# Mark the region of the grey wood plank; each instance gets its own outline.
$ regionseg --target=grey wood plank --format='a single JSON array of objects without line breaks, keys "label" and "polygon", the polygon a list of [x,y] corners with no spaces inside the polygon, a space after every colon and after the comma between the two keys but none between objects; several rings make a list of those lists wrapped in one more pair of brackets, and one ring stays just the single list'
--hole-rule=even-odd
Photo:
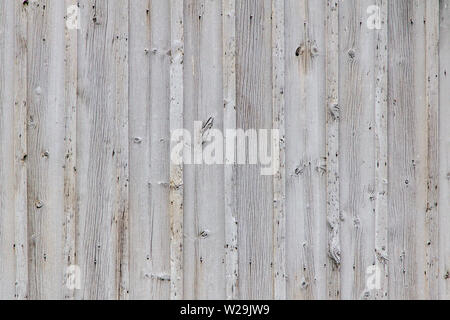
[{"label": "grey wood plank", "polygon": [[388,146],[389,150],[388,163],[389,171],[388,202],[389,218],[388,223],[389,281],[389,298],[394,299],[412,299],[425,297],[424,283],[424,228],[426,204],[427,133],[426,108],[424,93],[425,89],[425,55],[423,49],[425,45],[424,22],[424,3],[415,1],[390,1],[388,5],[389,16],[388,37],[389,65],[389,81],[388,123],[389,129]]},{"label": "grey wood plank", "polygon": [[326,85],[325,62],[326,57],[325,26],[325,14],[326,6],[324,2],[291,0],[286,2],[286,87],[285,91],[286,107],[286,191],[287,299],[326,299],[327,228],[326,221],[326,182],[325,167],[326,163],[325,150]]},{"label": "grey wood plank", "polygon": [[64,79],[65,99],[65,117],[64,156],[65,160],[64,167],[64,210],[63,235],[64,239],[63,266],[65,269],[63,287],[64,285],[64,299],[74,299],[77,288],[76,278],[72,278],[78,270],[76,255],[77,210],[76,177],[76,137],[77,133],[76,122],[77,98],[77,51],[78,29],[72,27],[77,27],[76,20],[78,11],[75,9],[77,2],[74,0],[66,0],[64,9],[66,13],[65,44],[65,75]]},{"label": "grey wood plank", "polygon": [[[14,215],[15,223],[14,227],[15,237],[15,260],[16,264],[15,287],[15,297],[19,299],[24,299],[28,298],[28,254],[27,213],[27,186],[28,182],[27,171],[27,126],[28,122],[27,115],[28,102],[27,97],[27,14],[27,8],[23,6],[20,2],[14,2],[14,55],[15,59],[14,64],[15,71],[14,84],[14,105],[15,109],[13,122],[14,126],[13,136],[14,150]],[[11,1],[7,3],[11,6]]]},{"label": "grey wood plank", "polygon": [[[183,164],[176,164],[171,162],[170,169],[169,217],[170,229],[170,267],[171,271],[170,276],[171,283],[170,290],[170,299],[183,299],[184,293],[184,262],[183,258],[184,250],[184,235],[183,231],[184,223],[184,201]],[[171,0],[170,5],[170,17],[171,47],[170,51],[171,55],[170,68],[170,132],[182,128],[183,124],[184,106],[184,86],[183,79],[184,69],[183,65],[184,59],[184,0]],[[171,139],[171,150],[175,147]]]},{"label": "grey wood plank", "polygon": [[328,298],[333,299],[339,299],[341,295],[340,273],[341,255],[340,222],[341,218],[340,213],[340,198],[339,155],[340,150],[339,141],[340,119],[339,90],[339,4],[337,0],[328,0],[326,11],[326,94],[326,136],[327,190],[327,218],[328,232],[327,289]]},{"label": "grey wood plank", "polygon": [[162,282],[158,283],[156,273],[152,278],[153,252],[153,235],[152,212],[150,207],[151,193],[154,187],[149,180],[151,165],[148,160],[151,153],[150,133],[152,128],[150,124],[151,70],[150,54],[152,54],[151,39],[152,29],[151,16],[153,12],[150,1],[131,1],[128,14],[135,19],[130,19],[129,40],[129,133],[131,141],[135,137],[129,147],[130,166],[129,205],[130,231],[130,298],[135,299],[149,299],[158,297],[158,291],[162,294],[161,289],[168,285]]},{"label": "grey wood plank", "polygon": [[374,132],[375,114],[373,109],[375,102],[374,88],[375,84],[375,59],[376,47],[375,38],[376,32],[368,28],[366,23],[367,9],[372,3],[371,1],[345,1],[340,4],[339,13],[340,34],[339,55],[339,98],[340,126],[339,147],[340,161],[339,165],[340,187],[341,251],[341,281],[342,299],[365,299],[370,297],[374,292],[366,287],[366,270],[375,263],[374,249],[375,245],[374,211],[375,207],[375,157]]},{"label": "grey wood plank", "polygon": [[0,162],[0,179],[2,186],[0,189],[0,299],[14,299],[16,296],[16,289],[14,284],[16,271],[15,240],[15,234],[14,230],[15,222],[15,154],[14,131],[15,127],[14,118],[14,82],[15,66],[14,56],[15,38],[15,14],[14,5],[9,1],[3,1],[0,5],[0,120]]},{"label": "grey wood plank", "polygon": [[83,285],[82,290],[77,291],[77,298],[90,299],[112,299],[125,298],[128,290],[126,282],[127,278],[127,263],[126,259],[128,207],[128,1],[112,1],[102,2],[85,0],[80,2],[82,28],[78,45],[78,95],[77,130],[77,171],[78,175],[77,188],[79,212],[77,250]]},{"label": "grey wood plank", "polygon": [[446,300],[450,299],[450,249],[448,245],[450,242],[450,233],[446,231],[450,229],[450,221],[449,217],[446,213],[450,212],[450,128],[448,124],[450,120],[450,101],[448,98],[448,88],[450,88],[450,40],[450,7],[450,0],[441,0],[440,5],[439,58],[439,157],[439,200],[438,204],[439,212],[439,298]]},{"label": "grey wood plank", "polygon": [[440,280],[439,265],[439,215],[441,212],[438,205],[439,201],[439,91],[439,0],[426,1],[425,8],[425,40],[426,46],[425,50],[426,68],[425,78],[426,84],[427,137],[427,171],[426,182],[422,182],[427,188],[427,196],[425,213],[425,269],[424,273],[425,277],[425,298],[435,300],[439,299],[439,284]]},{"label": "grey wood plank", "polygon": [[271,137],[278,140],[272,147],[278,149],[276,153],[272,149],[272,161],[277,164],[274,168],[273,187],[274,198],[273,203],[274,208],[273,215],[273,253],[274,299],[278,300],[282,300],[286,299],[286,281],[287,277],[286,272],[286,206],[285,202],[286,196],[285,145],[285,100],[284,96],[285,84],[285,5],[284,0],[272,0],[272,71],[273,129],[278,131],[278,136]]},{"label": "grey wood plank", "polygon": [[[260,166],[254,165],[239,165],[237,169],[236,192],[237,198],[239,268],[239,298],[244,299],[268,299],[273,298],[272,268],[273,264],[273,226],[272,222],[273,214],[273,178],[269,176],[261,176]],[[270,0],[248,0],[236,2],[236,39],[237,50],[236,54],[237,112],[237,128],[246,129],[269,129],[272,125],[272,79],[271,18],[272,8]]]},{"label": "grey wood plank", "polygon": [[170,57],[170,4],[166,1],[135,1],[130,3],[130,25],[130,86],[129,108],[130,124],[130,260],[130,296],[139,299],[168,299],[170,292],[169,278],[170,274],[169,198],[169,152],[170,136],[169,127],[170,81],[169,77]]},{"label": "grey wood plank", "polygon": [[[236,203],[236,190],[235,186],[236,176],[236,168],[234,156],[231,158],[225,153],[224,181],[225,223],[224,227],[225,235],[225,280],[226,298],[233,301],[239,297],[239,291],[238,282],[239,278],[238,257],[238,233]],[[223,0],[222,4],[223,26],[222,24],[223,44],[223,90],[224,106],[223,133],[226,134],[227,130],[236,129],[236,28],[236,0]],[[234,155],[236,152],[236,146],[233,147]]]},{"label": "grey wood plank", "polygon": [[376,272],[380,272],[380,287],[375,293],[375,299],[388,299],[388,286],[389,272],[388,265],[389,261],[388,242],[388,197],[387,191],[388,177],[388,72],[388,48],[387,50],[388,32],[387,20],[388,18],[387,5],[389,0],[379,0],[376,5],[380,8],[380,28],[376,33],[376,46],[375,69],[376,82],[375,83],[375,141],[375,181],[375,249],[376,263],[375,261]]},{"label": "grey wood plank", "polygon": [[27,170],[28,182],[27,186],[28,200],[28,242],[29,299],[59,299],[63,297],[63,277],[65,270],[62,263],[63,251],[64,192],[64,99],[64,13],[65,6],[64,2],[39,1],[29,3],[27,7],[28,15],[27,58],[27,99],[28,103],[27,116],[28,123],[27,134]]},{"label": "grey wood plank", "polygon": [[[222,6],[220,1],[194,0],[187,0],[185,4],[185,71],[184,75],[185,91],[185,112],[184,125],[191,134],[193,141],[193,150],[203,150],[203,160],[186,169],[185,190],[185,239],[187,243],[185,254],[186,267],[193,271],[193,276],[186,279],[185,293],[187,297],[198,299],[225,299],[225,253],[224,212],[225,208],[224,199],[224,182],[223,157],[220,157],[219,163],[207,163],[208,147],[216,145],[215,140],[221,138],[213,131],[219,129],[222,135],[224,111],[223,98],[222,65]],[[194,121],[200,122],[202,126],[195,126]]]}]

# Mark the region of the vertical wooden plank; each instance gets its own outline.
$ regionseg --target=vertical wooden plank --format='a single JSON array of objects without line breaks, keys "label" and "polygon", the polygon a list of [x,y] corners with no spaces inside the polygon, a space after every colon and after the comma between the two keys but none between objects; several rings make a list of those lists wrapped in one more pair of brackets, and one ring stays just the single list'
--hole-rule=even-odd
[{"label": "vertical wooden plank", "polygon": [[375,298],[379,300],[388,298],[388,264],[389,260],[388,245],[388,211],[387,207],[388,161],[388,111],[387,107],[388,101],[388,52],[387,48],[388,34],[387,18],[388,20],[387,4],[389,0],[378,0],[377,5],[380,9],[381,29],[376,30],[376,38],[375,75],[376,79],[375,86],[375,178],[376,182],[375,187],[375,255],[376,259],[375,264],[376,268],[380,273],[380,288],[375,293]]},{"label": "vertical wooden plank", "polygon": [[15,152],[14,119],[15,110],[18,109],[14,104],[14,81],[10,80],[15,78],[15,53],[14,49],[15,45],[15,19],[20,19],[20,16],[15,18],[15,11],[11,1],[3,1],[0,5],[0,142],[0,180],[2,183],[0,190],[0,299],[11,299],[15,298],[16,289],[14,283],[16,274],[15,251],[15,234],[14,230],[15,220],[15,161],[14,156]]},{"label": "vertical wooden plank", "polygon": [[[414,140],[417,144],[414,148],[415,154],[419,164],[415,166],[416,175],[415,192],[416,217],[413,218],[416,222],[416,231],[415,240],[416,254],[414,270],[417,288],[416,298],[425,299],[429,299],[429,293],[427,289],[427,248],[429,244],[427,230],[428,192],[428,188],[427,184],[428,180],[428,118],[427,95],[427,59],[426,10],[426,2],[420,1],[413,2],[413,9],[410,20],[410,25],[415,27],[413,40],[415,44],[413,47],[414,85],[414,90],[409,88],[417,103],[416,108],[416,113],[417,117],[414,124],[415,128],[415,133]],[[413,237],[409,241],[414,241]],[[411,25],[411,18],[413,21]]]},{"label": "vertical wooden plank", "polygon": [[[239,280],[238,259],[238,231],[236,209],[236,191],[235,187],[236,173],[235,159],[229,159],[225,153],[224,182],[225,220],[225,258],[226,268],[225,272],[226,276],[225,282],[226,292],[226,298],[230,300],[237,300],[239,296],[238,278]],[[223,87],[224,109],[224,135],[228,129],[236,129],[236,0],[223,0],[222,4],[223,18]],[[233,150],[236,151],[236,146]]]},{"label": "vertical wooden plank", "polygon": [[428,207],[427,203],[428,199],[428,169],[429,165],[428,131],[427,83],[427,43],[426,2],[420,1],[416,1],[413,5],[414,10],[411,16],[414,23],[409,23],[417,29],[414,32],[413,60],[414,72],[414,87],[408,89],[413,95],[416,102],[416,119],[414,124],[415,128],[415,133],[414,140],[417,144],[414,148],[416,158],[419,165],[415,166],[416,175],[415,192],[415,204],[416,210],[414,219],[416,222],[416,232],[415,237],[410,238],[411,243],[415,238],[416,253],[414,270],[415,274],[417,287],[416,298],[423,299],[429,299],[427,267],[427,254],[428,246],[432,244],[428,240],[428,229],[427,215]]},{"label": "vertical wooden plank", "polygon": [[390,13],[388,34],[389,66],[389,83],[388,119],[389,131],[388,146],[389,150],[388,165],[389,171],[388,202],[389,216],[388,247],[390,264],[389,273],[389,298],[394,299],[406,299],[425,298],[424,277],[425,267],[424,244],[425,238],[424,234],[427,193],[426,179],[427,161],[427,111],[425,97],[426,88],[425,75],[425,41],[424,24],[425,4],[421,1],[400,1],[389,1],[388,9]]},{"label": "vertical wooden plank", "polygon": [[272,161],[278,162],[279,169],[274,174],[273,189],[274,197],[273,204],[274,208],[273,217],[273,244],[274,250],[273,254],[274,292],[274,299],[278,300],[282,300],[286,299],[286,241],[285,186],[285,102],[284,94],[285,86],[285,7],[284,0],[272,0],[272,68],[273,129],[279,130],[279,145],[278,158],[272,157]]},{"label": "vertical wooden plank", "polygon": [[[151,33],[150,58],[150,98],[151,108],[147,117],[150,121],[147,139],[150,143],[150,171],[149,181],[150,185],[150,193],[151,233],[152,245],[150,258],[152,265],[151,273],[154,277],[150,277],[153,284],[152,293],[155,299],[168,299],[170,295],[170,285],[167,280],[170,275],[170,237],[169,214],[169,169],[170,125],[169,121],[170,111],[168,107],[161,107],[170,105],[170,57],[167,53],[170,49],[170,3],[166,1],[150,1],[150,29]],[[141,67],[137,64],[135,74],[140,74]],[[135,31],[141,33],[142,29]]]},{"label": "vertical wooden plank", "polygon": [[[244,299],[273,299],[272,267],[273,263],[273,176],[261,176],[260,165],[238,165],[237,172],[236,188],[237,200],[239,263],[239,298]],[[272,7],[270,0],[248,0],[236,2],[236,14],[237,56],[236,60],[237,106],[237,127],[244,130],[253,129],[269,128],[273,125],[272,107],[271,18]]]},{"label": "vertical wooden plank", "polygon": [[14,128],[13,133],[14,153],[14,213],[15,223],[14,227],[15,237],[14,245],[15,245],[16,266],[15,283],[15,297],[19,299],[25,299],[29,297],[28,292],[28,243],[27,218],[28,214],[27,205],[28,201],[27,188],[28,181],[27,172],[27,133],[28,117],[27,78],[27,28],[28,30],[27,8],[21,3],[17,1],[14,4],[14,56],[15,60],[14,67],[15,72],[14,83],[14,115],[13,122]]},{"label": "vertical wooden plank", "polygon": [[166,1],[131,1],[130,6],[130,83],[129,111],[130,121],[130,248],[130,296],[135,299],[168,299],[170,290],[170,256],[169,205],[169,146],[170,142],[169,121],[169,108],[163,108],[170,104],[169,96],[170,38],[170,3]]},{"label": "vertical wooden plank", "polygon": [[65,271],[61,260],[63,256],[64,186],[64,45],[64,2],[37,1],[29,3],[28,12],[27,69],[28,127],[27,147],[28,151],[28,192],[29,288],[29,298],[34,299],[59,299],[63,297],[63,275]]},{"label": "vertical wooden plank", "polygon": [[[175,164],[171,162],[170,169],[170,191],[169,198],[170,204],[169,208],[170,224],[170,281],[171,279],[170,296],[171,299],[183,299],[183,193],[183,164]],[[183,113],[184,107],[183,92],[183,71],[184,49],[184,19],[183,14],[184,4],[184,0],[170,0],[171,57],[170,72],[170,133],[178,129],[183,128]],[[171,141],[171,151],[175,142]]]},{"label": "vertical wooden plank", "polygon": [[450,120],[450,102],[447,88],[450,88],[450,40],[450,7],[450,0],[440,0],[440,7],[439,56],[440,61],[439,74],[439,159],[439,213],[439,273],[439,287],[440,299],[450,300],[450,248],[448,244],[450,243],[450,234],[448,231],[450,228],[450,216],[446,213],[450,212],[450,127],[448,124]]},{"label": "vertical wooden plank", "polygon": [[118,288],[117,299],[124,300],[129,299],[129,241],[130,237],[129,232],[129,144],[130,140],[129,133],[129,26],[129,1],[123,0],[116,4],[113,18],[116,20],[115,31],[115,39],[113,43],[114,57],[116,67],[115,82],[116,80],[115,88],[116,100],[114,104],[115,122],[115,138],[116,142],[115,149],[117,153],[115,168],[116,181],[115,185],[117,194],[117,198],[112,200],[116,207],[115,221],[117,225],[116,235],[116,246],[117,254],[116,258],[115,275]]},{"label": "vertical wooden plank", "polygon": [[340,189],[339,166],[339,130],[340,116],[339,93],[339,6],[338,0],[327,0],[326,19],[326,41],[327,45],[326,54],[326,94],[327,98],[326,105],[327,110],[326,123],[327,195],[327,214],[328,236],[328,257],[327,268],[328,272],[327,279],[327,290],[329,299],[337,299],[341,298],[340,283],[341,247],[340,242],[340,200],[339,195]]},{"label": "vertical wooden plank", "polygon": [[66,23],[65,34],[65,104],[65,134],[64,138],[65,146],[64,157],[65,155],[64,174],[64,232],[64,240],[63,265],[65,269],[64,288],[64,299],[74,299],[76,287],[75,289],[68,284],[70,273],[77,270],[76,243],[77,204],[76,189],[76,119],[77,97],[77,37],[78,33],[77,24],[77,11],[73,9],[77,7],[77,0],[65,0]]},{"label": "vertical wooden plank", "polygon": [[326,83],[325,62],[326,58],[325,27],[325,18],[326,2],[288,0],[285,7],[286,21],[286,87],[285,91],[286,107],[286,183],[287,281],[287,299],[324,299],[326,295],[327,231],[325,211],[326,212],[325,138],[326,96],[325,87]]},{"label": "vertical wooden plank", "polygon": [[[185,232],[188,243],[185,254],[186,262],[194,272],[194,276],[190,279],[186,277],[186,282],[185,292],[188,297],[198,299],[221,299],[225,298],[224,213],[224,182],[223,157],[212,163],[207,163],[208,148],[217,145],[216,140],[222,137],[217,136],[215,130],[222,130],[223,126],[224,107],[223,102],[222,69],[222,7],[220,1],[197,0],[190,0],[185,2],[185,68],[186,72],[184,76],[186,101],[185,108],[185,126],[192,134],[194,150],[203,150],[203,160],[195,163],[186,170],[185,191]],[[194,125],[194,121],[202,122],[201,126]]]},{"label": "vertical wooden plank", "polygon": [[426,180],[427,192],[427,200],[425,218],[425,290],[427,299],[437,300],[439,296],[439,209],[438,205],[439,199],[439,134],[438,130],[439,126],[439,1],[437,0],[426,1],[425,16],[426,66],[426,102],[428,126],[428,145],[427,160],[428,168]]},{"label": "vertical wooden plank", "polygon": [[359,1],[352,0],[341,2],[339,10],[340,26],[339,43],[340,54],[339,59],[339,106],[340,118],[339,145],[340,161],[339,165],[340,187],[341,243],[342,248],[341,257],[341,287],[343,299],[350,299],[369,298],[374,292],[366,287],[366,270],[375,263],[374,250],[374,243],[375,239],[374,222],[375,177],[374,116],[373,108],[374,104],[375,32],[367,27],[366,19],[367,9],[372,3],[371,1]]},{"label": "vertical wooden plank", "polygon": [[136,141],[131,141],[129,150],[130,164],[130,192],[129,197],[130,205],[129,209],[130,225],[130,298],[135,299],[150,299],[158,297],[157,290],[161,288],[152,275],[153,252],[152,247],[153,242],[152,213],[150,208],[151,194],[153,187],[149,180],[151,165],[148,161],[151,147],[150,136],[151,127],[149,123],[150,119],[151,76],[150,61],[151,48],[152,18],[151,1],[131,1],[129,9],[130,22],[129,41],[129,135],[131,140],[135,137]]},{"label": "vertical wooden plank", "polygon": [[82,276],[83,287],[77,294],[77,298],[90,299],[111,299],[126,298],[128,290],[127,260],[128,180],[128,1],[111,1],[103,2],[84,0],[80,2],[82,28],[78,44],[78,86],[77,135],[77,169],[78,175],[77,188],[79,212],[79,241],[77,241],[77,250]]},{"label": "vertical wooden plank", "polygon": [[[184,49],[185,57],[183,61],[184,70],[183,79],[184,104],[183,109],[183,126],[174,129],[184,128],[189,133],[190,137],[191,149],[183,151],[190,154],[184,156],[188,158],[191,165],[184,165],[183,170],[184,202],[183,206],[184,210],[184,219],[183,232],[184,240],[183,273],[187,275],[193,275],[184,279],[184,299],[196,299],[198,278],[197,268],[200,258],[198,252],[199,231],[198,220],[198,216],[196,212],[197,194],[196,187],[197,173],[197,167],[201,164],[201,160],[193,159],[192,141],[196,134],[202,134],[194,132],[194,121],[202,122],[209,119],[198,119],[198,97],[200,93],[198,88],[199,50],[199,29],[200,29],[202,9],[198,1],[192,0],[187,0],[183,2],[184,20]],[[186,53],[192,52],[189,59]],[[199,149],[200,145],[196,144],[196,149]],[[189,140],[184,143],[188,144]]]}]

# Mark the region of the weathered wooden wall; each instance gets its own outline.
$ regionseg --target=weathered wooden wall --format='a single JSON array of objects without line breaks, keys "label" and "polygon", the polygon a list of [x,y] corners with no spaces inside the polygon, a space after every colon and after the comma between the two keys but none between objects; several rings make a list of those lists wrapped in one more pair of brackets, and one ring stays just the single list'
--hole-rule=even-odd
[{"label": "weathered wooden wall", "polygon": [[[450,291],[450,0],[1,0],[0,5],[0,299],[449,299]],[[172,131],[184,127],[197,136],[193,121],[201,121],[216,129],[279,128],[281,169],[275,176],[262,176],[258,165],[177,165],[170,161]],[[78,290],[67,286],[68,266],[79,266],[82,285]],[[370,291],[366,284],[371,265],[380,269],[380,289]],[[368,28],[369,6],[380,7],[381,29]],[[76,3],[79,8],[79,30],[66,28],[66,21],[74,17],[66,10]]]}]

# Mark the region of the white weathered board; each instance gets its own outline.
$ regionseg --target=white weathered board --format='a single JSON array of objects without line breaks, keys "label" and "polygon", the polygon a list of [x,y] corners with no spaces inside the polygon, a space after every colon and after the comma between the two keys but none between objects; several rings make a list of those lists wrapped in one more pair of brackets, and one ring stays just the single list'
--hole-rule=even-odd
[{"label": "white weathered board", "polygon": [[[450,0],[1,0],[0,5],[0,299],[450,299]],[[260,175],[261,165],[237,164],[177,164],[170,159],[176,141],[171,141],[171,131],[186,128],[195,139],[193,149],[200,149],[211,141],[208,132],[213,129],[279,129],[280,170],[273,175]]]}]

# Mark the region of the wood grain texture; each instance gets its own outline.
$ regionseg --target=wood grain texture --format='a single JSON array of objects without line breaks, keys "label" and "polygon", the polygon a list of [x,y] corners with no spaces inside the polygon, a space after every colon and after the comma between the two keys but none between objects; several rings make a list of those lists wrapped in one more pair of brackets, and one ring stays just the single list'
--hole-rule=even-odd
[{"label": "wood grain texture", "polygon": [[[273,179],[269,176],[261,176],[259,165],[239,165],[237,169],[236,192],[237,196],[238,236],[239,268],[239,299],[273,299],[273,279],[272,275],[273,261]],[[272,3],[267,0],[250,0],[236,2],[236,72],[237,94],[237,127],[244,130],[253,129],[266,129],[272,127],[272,70],[271,25]]]},{"label": "wood grain texture", "polygon": [[64,186],[64,78],[64,2],[41,1],[30,3],[27,8],[28,13],[27,56],[27,118],[28,122],[27,133],[27,172],[28,182],[27,186],[28,200],[28,242],[29,298],[34,299],[53,299],[62,296],[63,275],[65,271],[61,260],[63,256]]},{"label": "wood grain texture", "polygon": [[340,111],[341,107],[339,103],[339,4],[337,0],[328,0],[326,11],[326,41],[327,45],[326,50],[326,149],[327,197],[327,218],[328,232],[327,236],[328,240],[327,281],[327,291],[329,299],[339,299],[341,295],[340,275],[341,255],[340,221],[341,223],[340,200],[339,151]]},{"label": "wood grain texture", "polygon": [[[65,128],[64,143],[64,156],[65,160],[64,167],[64,210],[63,235],[64,239],[63,264],[65,269],[64,278],[64,283],[67,284],[70,280],[70,272],[72,267],[77,265],[76,244],[77,221],[78,213],[76,186],[76,151],[77,119],[76,115],[77,107],[77,48],[78,34],[77,30],[71,30],[66,25],[65,32],[65,76],[64,80],[65,98],[64,112],[65,110],[64,124]],[[64,288],[64,299],[75,299],[75,290],[71,287],[66,285]],[[75,0],[65,0],[66,23],[70,17],[67,12],[72,7],[77,5]]]},{"label": "wood grain texture", "polygon": [[274,299],[278,300],[282,300],[286,299],[286,281],[287,277],[286,272],[286,207],[285,203],[286,195],[285,147],[285,100],[284,96],[285,86],[285,9],[284,0],[274,0],[272,3],[272,69],[273,129],[278,130],[279,137],[272,138],[278,140],[275,144],[279,150],[276,154],[272,149],[272,161],[277,163],[277,169],[274,173],[273,188],[274,197],[273,204],[274,208],[273,215],[273,255]]},{"label": "wood grain texture", "polygon": [[361,23],[366,15],[366,10],[373,3],[369,1],[345,1],[340,4],[339,11],[339,21],[340,25],[339,36],[339,100],[340,123],[339,150],[340,157],[339,174],[341,185],[339,197],[340,203],[341,235],[341,246],[348,250],[342,250],[341,259],[341,293],[343,299],[369,298],[370,291],[366,291],[366,269],[375,263],[374,250],[374,210],[375,188],[375,164],[373,160],[375,156],[374,139],[374,77],[376,45],[375,40],[376,32],[368,28],[366,24]]},{"label": "wood grain texture", "polygon": [[27,128],[28,121],[27,116],[27,71],[28,67],[27,50],[27,10],[18,1],[13,4],[9,3],[10,8],[14,6],[14,58],[15,56],[14,65],[15,70],[14,85],[14,95],[13,138],[12,142],[14,147],[14,187],[13,191],[14,215],[15,222],[14,229],[15,263],[16,261],[15,280],[15,297],[19,299],[25,299],[29,297],[28,292],[29,283],[28,280],[28,249],[29,243],[27,235],[27,200],[28,196],[27,191],[28,180],[27,173],[27,139],[28,135]]},{"label": "wood grain texture", "polygon": [[450,37],[450,1],[444,0],[440,2],[439,37],[439,117],[439,184],[438,188],[439,192],[439,255],[438,259],[439,263],[439,299],[450,300],[450,250],[448,246],[450,239],[449,233],[444,231],[450,227],[450,219],[447,213],[450,211],[450,128],[448,124],[450,120],[450,102],[446,88],[450,88],[450,42],[445,40]]},{"label": "wood grain texture", "polygon": [[[448,92],[450,85],[450,0],[107,0],[5,0],[0,2],[0,299],[450,299],[450,217],[450,144]],[[260,161],[263,138],[274,143],[265,156],[280,162],[273,175],[262,175],[263,163],[238,163],[239,144],[219,141],[231,129],[256,130]],[[172,151],[180,144],[171,134],[184,128],[181,151],[190,164],[171,161]],[[260,129],[278,129],[279,136],[264,137]],[[211,147],[233,146],[234,158],[223,151]],[[69,27],[78,11],[79,29]],[[219,163],[207,164],[205,160],[215,157]],[[245,153],[251,150],[246,137]],[[70,286],[79,278],[80,286]]]},{"label": "wood grain texture", "polygon": [[425,52],[421,49],[425,46],[424,27],[424,3],[415,1],[390,1],[388,7],[389,15],[389,88],[388,121],[389,131],[389,154],[388,158],[389,166],[388,208],[390,212],[389,219],[388,246],[390,266],[390,299],[411,299],[424,297],[424,225],[426,194],[426,185],[425,178],[427,163],[427,150],[426,146],[427,134],[427,116],[425,100]]},{"label": "wood grain texture", "polygon": [[[238,233],[236,205],[236,191],[235,187],[236,175],[236,169],[234,156],[232,159],[228,157],[226,152],[225,156],[224,179],[225,223],[224,227],[225,233],[225,280],[226,298],[229,300],[237,299],[239,295],[238,281],[239,277],[238,250]],[[236,129],[236,23],[236,0],[223,0],[222,5],[223,27],[222,25],[223,47],[223,87],[224,109],[224,116],[223,123],[224,131],[229,130]],[[234,154],[236,153],[236,146],[233,147]]]},{"label": "wood grain texture", "polygon": [[285,84],[285,95],[286,157],[285,161],[286,173],[286,238],[287,272],[287,299],[324,299],[326,294],[327,235],[326,208],[326,141],[325,137],[326,97],[326,69],[325,14],[326,6],[325,2],[292,0],[285,3],[286,77]]},{"label": "wood grain texture", "polygon": [[77,291],[77,298],[90,299],[116,299],[122,296],[128,289],[122,285],[128,268],[123,258],[126,248],[128,205],[128,26],[128,1],[90,1],[86,0],[79,3],[81,13],[80,20],[82,28],[78,45],[77,150],[77,186],[79,214],[78,225],[77,255],[82,277],[83,289]]},{"label": "wood grain texture", "polygon": [[377,30],[376,39],[375,76],[375,125],[374,129],[375,135],[375,206],[374,210],[375,218],[375,265],[380,274],[380,287],[375,293],[375,299],[388,299],[388,284],[389,276],[388,263],[389,259],[388,244],[388,196],[387,192],[388,178],[388,76],[387,70],[388,56],[388,29],[387,25],[388,19],[387,4],[388,0],[381,0],[376,3],[380,9],[380,21],[381,29]]},{"label": "wood grain texture", "polygon": [[168,214],[169,210],[169,164],[166,160],[169,156],[170,137],[169,126],[169,108],[161,107],[170,103],[170,79],[169,75],[170,61],[170,2],[154,1],[132,1],[130,5],[130,13],[135,19],[130,20],[130,48],[129,52],[130,88],[129,98],[130,174],[130,297],[134,299],[168,299],[170,295],[170,234]]},{"label": "wood grain texture", "polygon": [[426,178],[427,194],[425,220],[425,288],[425,298],[435,300],[439,299],[439,284],[440,280],[439,263],[439,215],[445,213],[439,210],[439,112],[439,0],[426,1],[425,22],[425,39],[426,45],[425,62],[426,94],[427,130],[427,174]]},{"label": "wood grain texture", "polygon": [[[222,1],[194,0],[185,0],[185,19],[184,92],[185,103],[184,108],[184,127],[192,133],[194,158],[197,150],[203,151],[201,160],[193,165],[187,165],[185,169],[185,196],[184,200],[185,216],[185,242],[186,246],[185,259],[186,273],[193,275],[185,279],[185,292],[186,298],[199,299],[225,299],[225,253],[224,212],[225,208],[224,199],[224,170],[221,164],[214,163],[208,164],[207,160],[208,148],[215,145],[218,138],[215,129],[222,131],[224,124],[224,111],[222,81],[223,76],[222,65],[223,52],[222,47]],[[216,201],[203,201],[207,198]],[[201,124],[196,126],[194,122]]]},{"label": "wood grain texture", "polygon": [[[0,297],[7,299],[13,299],[16,295],[16,289],[14,284],[16,275],[15,236],[14,228],[15,224],[15,178],[15,143],[4,144],[3,142],[0,146],[0,180],[2,184],[0,191],[0,280]],[[4,1],[0,5],[0,89],[0,141],[14,141],[15,133],[15,127],[14,120],[15,111],[14,104],[15,82],[10,79],[14,79],[15,65],[9,62],[14,60],[15,36],[14,31],[15,13],[15,9],[11,2]],[[13,49],[8,51],[8,47]]]},{"label": "wood grain texture", "polygon": [[[183,275],[184,232],[183,234],[184,220],[184,192],[183,165],[171,163],[169,177],[170,178],[169,185],[170,191],[169,195],[170,251],[170,299],[183,299],[184,291]],[[184,108],[184,87],[183,74],[184,52],[184,0],[170,0],[170,55],[171,55],[169,72],[170,76],[170,102],[169,106],[170,132],[182,128],[183,124]],[[171,151],[173,146],[171,140]]]}]

